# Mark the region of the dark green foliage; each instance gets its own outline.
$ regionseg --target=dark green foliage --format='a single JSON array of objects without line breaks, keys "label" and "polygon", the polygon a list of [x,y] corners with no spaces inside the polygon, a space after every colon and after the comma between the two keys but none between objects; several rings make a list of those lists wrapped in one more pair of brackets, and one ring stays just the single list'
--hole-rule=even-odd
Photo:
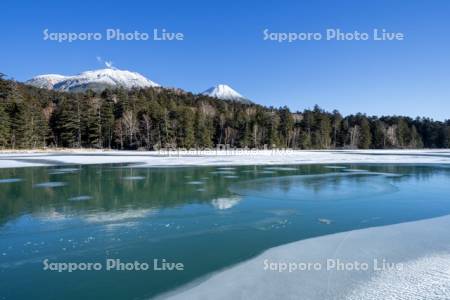
[{"label": "dark green foliage", "polygon": [[361,135],[359,141],[359,148],[364,149],[369,149],[371,145],[372,141],[372,137],[369,122],[366,116],[361,116],[360,119],[360,131]]},{"label": "dark green foliage", "polygon": [[0,88],[4,88],[0,93],[1,96],[0,101],[0,117],[2,125],[0,127],[0,146],[3,148],[22,149],[26,149],[43,147],[47,144],[48,130],[48,123],[44,115],[44,110],[40,102],[36,99],[23,94],[21,90],[21,86],[14,82],[1,80]]},{"label": "dark green foliage", "polygon": [[64,93],[35,88],[7,80],[0,73],[0,149],[52,147],[80,147],[126,149],[159,149],[163,147],[202,148],[211,148],[220,144],[230,147],[270,148],[279,147],[302,149],[389,148],[448,148],[450,144],[450,121],[440,122],[425,118],[412,119],[408,117],[371,117],[361,114],[344,117],[336,110],[331,113],[327,112],[316,106],[311,110],[300,112],[291,112],[286,106],[278,109],[272,107],[268,108],[259,105],[219,100],[178,90],[158,88],[153,88],[134,90],[115,89],[96,93],[90,91],[83,93]]}]

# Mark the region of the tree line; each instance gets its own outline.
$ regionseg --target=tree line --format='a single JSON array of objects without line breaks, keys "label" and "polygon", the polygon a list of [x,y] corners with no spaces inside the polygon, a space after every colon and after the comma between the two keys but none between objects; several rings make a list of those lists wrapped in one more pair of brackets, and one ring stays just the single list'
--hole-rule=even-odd
[{"label": "tree line", "polygon": [[303,111],[292,112],[286,107],[277,108],[231,101],[224,101],[175,89],[153,88],[127,90],[119,88],[107,89],[102,92],[66,93],[32,87],[0,76],[0,149],[29,149],[49,147],[132,149],[152,150],[169,147],[194,148],[211,148],[221,144],[239,148],[254,148],[335,149],[450,148],[450,120],[438,121],[428,118],[413,118],[402,116],[369,116],[359,113],[355,115],[343,116],[336,110],[329,113],[318,106]]}]

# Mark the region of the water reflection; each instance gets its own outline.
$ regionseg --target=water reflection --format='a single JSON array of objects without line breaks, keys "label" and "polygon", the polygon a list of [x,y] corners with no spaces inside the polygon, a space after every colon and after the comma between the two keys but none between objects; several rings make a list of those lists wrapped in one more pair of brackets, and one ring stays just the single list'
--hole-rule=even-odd
[{"label": "water reflection", "polygon": [[[153,209],[174,207],[196,203],[211,203],[215,208],[231,207],[237,204],[236,194],[250,194],[265,197],[271,196],[276,197],[279,190],[284,192],[283,199],[291,197],[318,199],[317,194],[327,194],[334,198],[344,198],[351,194],[367,195],[371,193],[383,193],[395,191],[395,183],[413,179],[418,180],[427,180],[438,173],[449,177],[450,168],[442,166],[376,165],[359,166],[343,165],[332,166],[324,165],[262,167],[238,167],[171,168],[153,169],[124,166],[118,167],[101,165],[77,167],[4,169],[0,171],[0,224],[24,214],[41,213],[46,210],[72,214],[118,211],[122,211],[130,208],[139,209]],[[234,199],[228,201],[234,205],[226,204],[224,199]],[[315,195],[311,195],[308,191],[313,191]]]}]

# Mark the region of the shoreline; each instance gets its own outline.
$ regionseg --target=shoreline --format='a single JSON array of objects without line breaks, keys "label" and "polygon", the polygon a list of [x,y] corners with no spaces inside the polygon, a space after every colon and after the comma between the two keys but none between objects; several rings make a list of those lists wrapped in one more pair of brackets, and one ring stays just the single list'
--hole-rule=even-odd
[{"label": "shoreline", "polygon": [[[435,295],[429,299],[445,299],[450,297],[450,238],[446,231],[450,224],[450,215],[441,217],[397,224],[349,231],[302,240],[268,249],[258,256],[203,278],[171,292],[162,295],[156,299],[204,299],[211,297],[218,299],[294,299],[351,299],[422,299],[424,295]],[[330,259],[344,263],[367,262],[378,260],[378,269],[361,270],[337,269],[311,269],[281,272],[267,268],[268,263],[302,263],[318,263],[325,267]]]},{"label": "shoreline", "polygon": [[450,164],[450,149],[402,150],[280,150],[218,150],[195,152],[128,151],[81,149],[60,149],[49,151],[23,150],[14,152],[8,151],[0,151],[0,168],[10,168],[44,166],[52,166],[70,164],[82,165],[87,164],[100,164],[127,163],[140,164],[136,167],[214,166],[235,165],[272,165],[329,164],[387,163],[398,164]]}]

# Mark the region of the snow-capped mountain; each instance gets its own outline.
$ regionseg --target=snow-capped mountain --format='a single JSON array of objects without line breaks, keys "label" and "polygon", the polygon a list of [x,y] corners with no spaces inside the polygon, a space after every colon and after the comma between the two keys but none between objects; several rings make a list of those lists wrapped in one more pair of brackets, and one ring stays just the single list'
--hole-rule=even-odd
[{"label": "snow-capped mountain", "polygon": [[27,81],[27,84],[42,88],[52,89],[60,91],[79,92],[85,91],[89,89],[99,91],[109,87],[121,87],[129,89],[133,88],[156,87],[160,85],[150,80],[138,73],[114,68],[105,68],[107,69],[102,69],[84,72],[78,75],[70,76],[65,76],[56,74],[40,75],[33,78]]},{"label": "snow-capped mountain", "polygon": [[220,84],[206,90],[201,94],[208,96],[224,100],[235,101],[246,103],[252,103],[250,100],[243,96],[239,93],[229,86],[224,84]]},{"label": "snow-capped mountain", "polygon": [[[157,87],[161,86],[138,73],[125,70],[121,70],[111,67],[109,68],[83,72],[79,75],[67,76],[56,74],[39,75],[25,82],[25,83],[36,87],[60,91],[73,92],[81,92],[89,90],[101,91],[107,88],[123,87],[127,89],[136,88]],[[229,86],[224,84],[219,84],[201,93],[204,95],[222,100],[233,101],[249,104],[254,103]]]},{"label": "snow-capped mountain", "polygon": [[45,75],[40,75],[35,77],[30,80],[29,79],[26,83],[37,87],[49,89],[52,89],[54,85],[61,81],[62,81],[68,77],[62,75],[56,74],[47,74]]}]

